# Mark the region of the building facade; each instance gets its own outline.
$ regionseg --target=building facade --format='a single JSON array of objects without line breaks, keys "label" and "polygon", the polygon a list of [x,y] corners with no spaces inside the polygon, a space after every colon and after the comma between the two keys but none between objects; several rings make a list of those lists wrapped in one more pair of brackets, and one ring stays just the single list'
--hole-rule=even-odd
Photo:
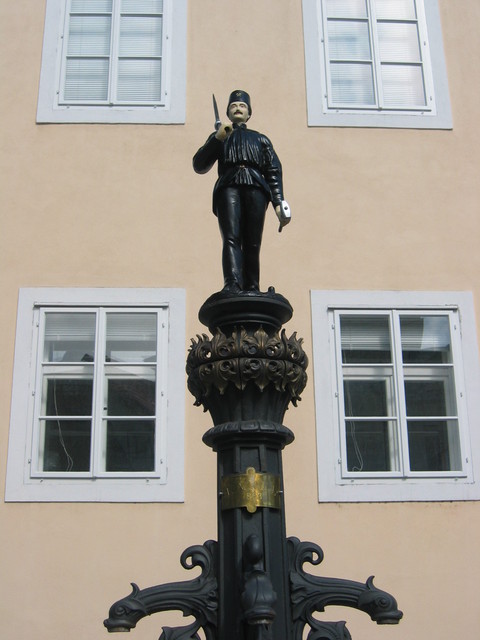
[{"label": "building facade", "polygon": [[[295,312],[285,331],[302,336],[309,359],[309,382],[298,407],[288,409],[285,422],[296,438],[284,451],[287,533],[320,544],[325,553],[321,574],[363,581],[373,573],[379,586],[394,594],[405,616],[398,627],[377,627],[361,612],[331,608],[323,615],[326,620],[346,620],[353,638],[419,640],[470,636],[480,620],[474,601],[480,565],[477,532],[480,526],[479,259],[479,89],[467,74],[479,54],[480,8],[475,0],[453,3],[446,0],[247,0],[239,7],[217,0],[17,0],[0,8],[3,52],[1,243],[3,374],[0,452],[3,637],[13,640],[102,637],[109,605],[128,592],[130,580],[142,587],[189,578],[177,560],[186,547],[216,538],[216,457],[200,440],[211,424],[186,389],[185,361],[191,337],[206,331],[197,318],[199,306],[222,285],[220,233],[210,205],[216,170],[197,176],[191,158],[213,130],[212,91],[223,114],[231,90],[246,89],[252,101],[251,127],[269,136],[283,165],[285,195],[292,209],[292,222],[280,233],[272,206],[267,212],[261,256],[261,290],[272,286],[290,300]],[[161,627],[182,624],[180,612],[145,618],[133,632],[138,640],[158,637]]]}]

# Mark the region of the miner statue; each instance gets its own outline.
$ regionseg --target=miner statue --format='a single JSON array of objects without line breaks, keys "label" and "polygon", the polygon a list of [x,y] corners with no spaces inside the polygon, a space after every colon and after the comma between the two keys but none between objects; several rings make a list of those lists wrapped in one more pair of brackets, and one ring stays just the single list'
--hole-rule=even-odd
[{"label": "miner statue", "polygon": [[215,130],[193,157],[193,169],[198,173],[207,173],[217,161],[218,177],[213,190],[213,212],[217,216],[223,241],[222,262],[225,292],[236,294],[242,292],[259,292],[259,256],[267,204],[272,203],[280,223],[279,230],[289,222],[291,217],[289,206],[283,198],[282,166],[269,139],[263,134],[247,128],[246,124],[252,113],[250,97],[244,90],[235,90],[230,95],[226,113],[231,122],[222,123],[219,117],[217,105],[214,97]]}]

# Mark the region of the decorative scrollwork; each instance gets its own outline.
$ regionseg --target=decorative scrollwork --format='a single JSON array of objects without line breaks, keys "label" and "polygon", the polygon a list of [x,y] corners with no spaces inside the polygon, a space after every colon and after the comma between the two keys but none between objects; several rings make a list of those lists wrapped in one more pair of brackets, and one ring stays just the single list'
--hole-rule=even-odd
[{"label": "decorative scrollwork", "polygon": [[239,390],[244,390],[248,384],[253,384],[261,391],[271,384],[277,392],[288,394],[292,403],[296,405],[307,382],[306,370],[308,363],[308,359],[302,347],[303,340],[294,333],[289,339],[283,329],[280,335],[277,331],[273,335],[269,334],[260,326],[255,332],[249,333],[243,328],[235,329],[229,337],[218,329],[210,340],[206,334],[197,335],[197,339],[192,339],[187,361],[188,387],[196,399],[195,405],[201,405],[215,388],[222,396],[230,384]]},{"label": "decorative scrollwork", "polygon": [[323,559],[323,552],[317,544],[301,542],[293,536],[288,541],[290,572],[290,589],[293,614],[295,640],[302,640],[304,627],[308,624],[312,628],[306,640],[350,640],[351,637],[343,622],[338,623],[320,622],[312,615],[316,612],[323,612],[327,606],[336,605],[352,607],[365,612],[378,624],[397,624],[404,614],[398,610],[395,598],[388,593],[377,589],[373,584],[373,577],[369,578],[365,584],[349,580],[315,576],[304,572],[303,565],[307,562],[317,566]]},{"label": "decorative scrollwork", "polygon": [[323,562],[324,556],[323,550],[321,548],[318,544],[310,542],[302,542],[294,537],[288,538],[288,541],[290,546],[293,550],[290,555],[291,569],[298,573],[303,573],[303,565],[307,562],[315,566],[319,565]]},{"label": "decorative scrollwork", "polygon": [[174,628],[165,627],[160,640],[201,640],[197,632],[202,627],[207,640],[215,640],[217,623],[218,595],[215,561],[217,543],[208,540],[204,545],[193,546],[184,551],[181,557],[181,564],[186,569],[201,567],[201,576],[189,581],[172,583],[156,586],[141,590],[132,582],[133,590],[131,594],[113,604],[109,612],[109,618],[103,623],[109,631],[128,631],[136,626],[137,622],[144,617],[160,611],[179,610],[186,616],[195,616],[195,622],[187,626]]}]

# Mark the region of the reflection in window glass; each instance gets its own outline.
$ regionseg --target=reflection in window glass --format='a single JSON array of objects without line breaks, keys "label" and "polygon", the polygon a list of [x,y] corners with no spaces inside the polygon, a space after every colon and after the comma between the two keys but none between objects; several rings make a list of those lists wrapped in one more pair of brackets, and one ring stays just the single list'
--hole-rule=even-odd
[{"label": "reflection in window glass", "polygon": [[342,60],[370,60],[371,56],[368,23],[359,22],[329,21],[329,40],[330,54],[332,59]]},{"label": "reflection in window glass", "polygon": [[407,315],[400,317],[402,356],[404,363],[451,363],[452,359],[449,320],[447,316],[436,316],[432,315],[422,316]]},{"label": "reflection in window glass", "polygon": [[457,420],[428,420],[422,421],[408,420],[408,435],[410,462],[411,471],[429,472],[440,471],[458,471],[462,470],[460,455],[460,446]]},{"label": "reflection in window glass", "polygon": [[90,416],[92,413],[93,389],[93,379],[77,378],[73,379],[52,377],[48,377],[45,381],[46,385],[45,396],[45,407],[43,413],[48,416]]},{"label": "reflection in window glass", "polygon": [[91,420],[68,420],[56,419],[41,421],[44,433],[42,442],[43,448],[43,472],[86,472],[90,470]]},{"label": "reflection in window glass", "polygon": [[107,380],[108,390],[107,410],[109,416],[155,416],[155,383],[154,379],[117,378]]},{"label": "reflection in window glass", "polygon": [[95,341],[96,315],[91,313],[46,313],[45,318],[44,361],[49,362],[93,362],[95,353]]},{"label": "reflection in window glass", "polygon": [[107,313],[106,362],[156,362],[156,314],[150,313]]},{"label": "reflection in window glass", "polygon": [[155,455],[155,424],[153,420],[130,420],[126,421],[114,420],[108,420],[107,427],[107,440],[106,471],[115,472],[123,471],[127,472],[154,471]]},{"label": "reflection in window glass", "polygon": [[340,320],[341,324],[342,363],[390,363],[392,359],[390,341],[389,316],[373,315],[342,315]]},{"label": "reflection in window glass", "polygon": [[408,416],[447,416],[445,386],[445,381],[441,380],[417,380],[413,381],[405,380],[405,390],[407,413]]},{"label": "reflection in window glass", "polygon": [[393,422],[381,421],[356,421],[346,420],[347,468],[349,472],[370,472],[393,471],[397,470],[396,458],[392,444],[395,428]]},{"label": "reflection in window glass", "polygon": [[384,416],[391,415],[390,409],[387,405],[387,380],[344,380],[345,414],[350,417],[371,417],[375,416],[379,417]]}]

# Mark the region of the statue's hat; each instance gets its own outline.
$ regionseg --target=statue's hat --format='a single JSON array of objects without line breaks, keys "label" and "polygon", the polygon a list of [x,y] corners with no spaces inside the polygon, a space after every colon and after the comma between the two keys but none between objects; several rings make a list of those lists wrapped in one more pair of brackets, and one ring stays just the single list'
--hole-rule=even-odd
[{"label": "statue's hat", "polygon": [[228,114],[228,109],[231,103],[236,102],[244,102],[248,107],[249,115],[253,114],[252,113],[250,98],[249,94],[242,90],[236,90],[231,93],[228,101],[227,110],[227,116]]}]

